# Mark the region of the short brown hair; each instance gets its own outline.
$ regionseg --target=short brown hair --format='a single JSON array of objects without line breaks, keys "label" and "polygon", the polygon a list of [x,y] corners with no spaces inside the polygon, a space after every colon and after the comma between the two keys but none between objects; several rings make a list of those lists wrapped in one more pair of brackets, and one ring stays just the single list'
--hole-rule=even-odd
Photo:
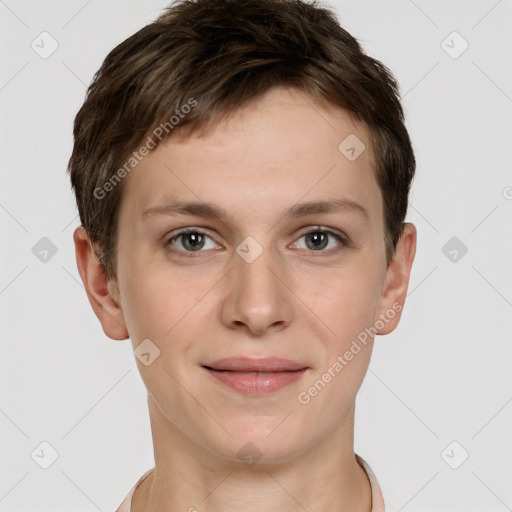
[{"label": "short brown hair", "polygon": [[363,52],[357,40],[340,26],[333,11],[315,1],[309,3],[301,0],[179,0],[169,6],[157,20],[141,29],[111,51],[96,74],[74,123],[74,146],[68,167],[81,221],[91,241],[97,248],[108,278],[116,280],[117,228],[124,178],[131,168],[125,164],[135,158],[135,151],[145,139],[147,148],[153,148],[164,138],[178,131],[185,135],[204,130],[225,116],[277,86],[289,87],[307,93],[313,100],[330,108],[339,107],[348,111],[358,120],[364,121],[369,129],[376,166],[376,179],[383,196],[386,258],[389,265],[401,234],[407,209],[409,191],[415,170],[415,158],[404,120],[397,82],[387,67]]}]

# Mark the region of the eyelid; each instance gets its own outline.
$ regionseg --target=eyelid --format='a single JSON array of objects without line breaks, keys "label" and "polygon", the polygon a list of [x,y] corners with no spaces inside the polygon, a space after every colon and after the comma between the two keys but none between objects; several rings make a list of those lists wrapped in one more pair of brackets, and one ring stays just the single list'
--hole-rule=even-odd
[{"label": "eyelid", "polygon": [[312,225],[302,229],[299,237],[300,237],[310,233],[323,232],[338,236],[346,243],[349,241],[348,236],[343,232],[336,229],[325,226],[319,225]]},{"label": "eyelid", "polygon": [[315,256],[320,256],[324,255],[326,256],[335,254],[340,251],[351,246],[350,241],[347,235],[342,232],[327,227],[316,225],[318,226],[310,226],[305,229],[290,245],[296,244],[304,236],[319,232],[325,233],[336,239],[339,243],[338,247],[331,249],[327,250],[323,250],[313,251],[315,250],[301,249],[304,251]]},{"label": "eyelid", "polygon": [[165,239],[164,245],[168,250],[172,251],[178,255],[197,256],[202,253],[207,253],[212,250],[216,250],[218,249],[213,249],[193,251],[184,251],[175,247],[171,242],[175,240],[188,233],[198,233],[209,238],[217,245],[221,245],[209,232],[206,228],[192,227],[186,227],[171,232],[166,234]]}]

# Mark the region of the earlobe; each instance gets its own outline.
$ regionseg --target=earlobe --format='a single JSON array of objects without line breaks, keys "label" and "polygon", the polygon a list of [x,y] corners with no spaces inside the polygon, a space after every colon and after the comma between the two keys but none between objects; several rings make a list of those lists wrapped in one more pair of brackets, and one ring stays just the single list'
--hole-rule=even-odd
[{"label": "earlobe", "polygon": [[118,296],[116,283],[107,280],[103,265],[99,260],[91,244],[86,231],[81,225],[75,231],[73,237],[75,245],[75,252],[78,270],[82,280],[90,303],[102,326],[104,332],[110,339],[121,340],[128,338],[128,332],[126,326],[122,309],[119,304],[119,300]]},{"label": "earlobe", "polygon": [[382,335],[388,334],[396,328],[399,322],[406,298],[410,275],[411,270],[415,255],[416,248],[417,232],[415,226],[411,223],[404,223],[403,232],[397,244],[394,256],[387,269],[384,288],[382,294],[379,309],[379,317],[376,321],[377,326],[383,326],[377,329],[377,334]]}]

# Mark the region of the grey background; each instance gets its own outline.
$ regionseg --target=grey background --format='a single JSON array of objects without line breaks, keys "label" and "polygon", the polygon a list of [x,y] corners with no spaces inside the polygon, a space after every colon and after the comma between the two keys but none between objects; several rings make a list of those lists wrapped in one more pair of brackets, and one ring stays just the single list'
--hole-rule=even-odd
[{"label": "grey background", "polygon": [[[368,52],[391,68],[401,85],[404,108],[418,163],[408,218],[418,228],[418,248],[403,318],[395,333],[377,338],[371,366],[358,398],[355,449],[370,464],[381,484],[388,511],[512,511],[512,394],[510,321],[512,310],[511,234],[512,202],[511,141],[512,123],[512,0],[333,1],[343,26],[358,38]],[[2,235],[0,258],[1,357],[0,362],[0,511],[114,511],[139,477],[154,464],[145,390],[136,367],[129,340],[119,342],[106,338],[88,303],[75,265],[72,233],[79,221],[65,170],[72,144],[71,123],[83,99],[86,86],[111,48],[158,15],[167,2],[134,0],[25,2],[18,0],[0,1],[0,35],[3,55],[0,76],[1,155],[0,224]],[[49,51],[51,39],[40,40],[46,30],[59,46],[46,60],[31,47],[32,42]],[[42,441],[49,443],[60,455],[47,470],[40,467],[52,452]]]}]

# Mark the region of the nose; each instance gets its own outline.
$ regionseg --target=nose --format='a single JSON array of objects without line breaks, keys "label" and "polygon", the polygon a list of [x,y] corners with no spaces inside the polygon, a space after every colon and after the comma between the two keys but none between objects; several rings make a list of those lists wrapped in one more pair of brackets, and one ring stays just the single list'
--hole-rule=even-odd
[{"label": "nose", "polygon": [[291,323],[293,314],[290,293],[286,288],[286,279],[280,266],[278,258],[273,258],[271,249],[265,249],[260,256],[250,263],[235,253],[233,257],[234,268],[229,272],[221,312],[222,321],[228,328],[240,330],[255,336],[261,336],[284,329]]}]

